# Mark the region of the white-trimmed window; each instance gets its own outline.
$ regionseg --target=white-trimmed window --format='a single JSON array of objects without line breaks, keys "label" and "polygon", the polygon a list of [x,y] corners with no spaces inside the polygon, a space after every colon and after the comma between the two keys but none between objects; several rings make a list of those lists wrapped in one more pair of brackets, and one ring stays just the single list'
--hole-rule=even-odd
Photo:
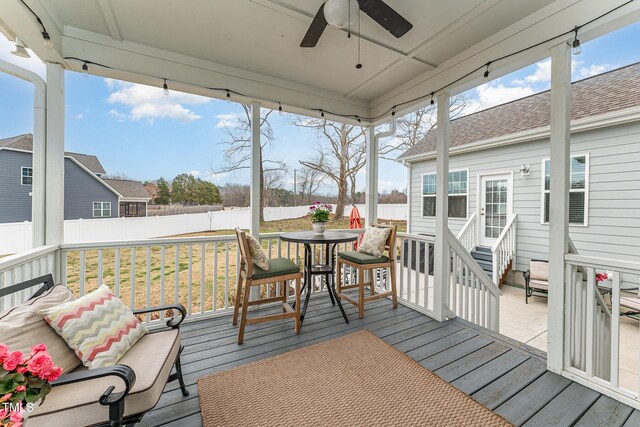
[{"label": "white-trimmed window", "polygon": [[111,202],[93,202],[93,218],[111,217]]},{"label": "white-trimmed window", "polygon": [[32,185],[33,183],[33,168],[31,167],[22,167],[21,170],[21,185]]},{"label": "white-trimmed window", "polygon": [[[589,154],[571,155],[570,174],[569,213],[569,223],[576,225],[588,225],[588,203],[589,181]],[[542,185],[542,210],[541,214],[543,223],[549,223],[550,183],[550,160],[546,158],[543,162],[543,167],[544,173]]]},{"label": "white-trimmed window", "polygon": [[[448,216],[452,218],[466,218],[468,209],[468,170],[465,169],[461,170],[450,171],[448,177]],[[436,173],[431,173],[422,175],[422,217],[434,217],[436,209]]]}]

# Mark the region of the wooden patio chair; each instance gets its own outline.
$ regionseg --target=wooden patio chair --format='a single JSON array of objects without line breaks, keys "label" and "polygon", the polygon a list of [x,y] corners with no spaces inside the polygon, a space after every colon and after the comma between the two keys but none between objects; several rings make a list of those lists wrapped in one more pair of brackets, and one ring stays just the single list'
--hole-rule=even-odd
[{"label": "wooden patio chair", "polygon": [[[286,258],[276,258],[268,260],[269,264],[269,271],[263,270],[253,263],[250,252],[246,233],[238,228],[235,228],[241,263],[237,280],[236,297],[233,318],[233,325],[237,324],[239,311],[242,307],[240,326],[237,344],[242,344],[246,325],[281,319],[295,318],[295,332],[299,333],[301,321],[300,316],[300,291],[302,274],[298,265]],[[250,306],[271,302],[282,302],[282,313],[248,318],[247,313]],[[251,287],[281,283],[281,295],[269,298],[261,298],[253,301],[249,301]],[[295,310],[287,301],[289,286],[287,282],[295,280]]]},{"label": "wooden patio chair", "polygon": [[528,300],[533,294],[535,292],[541,293],[547,295],[549,290],[548,281],[548,261],[540,260],[530,260],[529,270],[524,273],[525,285],[525,301],[528,305]]},{"label": "wooden patio chair", "polygon": [[[395,271],[396,229],[396,225],[391,225],[373,224],[373,227],[387,228],[391,229],[385,245],[385,250],[388,254],[377,257],[369,254],[355,251],[349,251],[339,252],[337,256],[337,290],[338,298],[343,299],[358,307],[359,313],[359,318],[364,318],[364,304],[367,302],[391,296],[393,309],[397,308],[396,276]],[[391,279],[391,291],[375,294],[375,280],[376,276],[372,271],[379,268],[389,268]],[[351,267],[357,270],[357,283],[352,285],[343,286],[341,281],[342,277],[341,272],[342,265]],[[343,293],[343,290],[351,289],[358,288],[359,292],[358,301]],[[370,296],[364,297],[364,289],[367,285],[370,290]],[[369,281],[365,282],[364,274],[367,270],[369,273]]]}]

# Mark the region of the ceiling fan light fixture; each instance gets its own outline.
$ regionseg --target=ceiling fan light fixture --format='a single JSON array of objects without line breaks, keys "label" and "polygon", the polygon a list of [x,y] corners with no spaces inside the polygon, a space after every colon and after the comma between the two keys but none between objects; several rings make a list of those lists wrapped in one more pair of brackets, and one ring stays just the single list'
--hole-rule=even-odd
[{"label": "ceiling fan light fixture", "polygon": [[347,28],[352,25],[355,21],[359,11],[359,4],[357,0],[327,0],[324,6],[324,15],[328,24],[341,29]]}]

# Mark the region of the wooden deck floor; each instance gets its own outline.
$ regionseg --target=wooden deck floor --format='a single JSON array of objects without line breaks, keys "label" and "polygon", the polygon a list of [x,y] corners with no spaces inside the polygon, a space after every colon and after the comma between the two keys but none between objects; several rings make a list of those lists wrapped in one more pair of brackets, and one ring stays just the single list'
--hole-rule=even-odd
[{"label": "wooden deck floor", "polygon": [[196,381],[199,377],[354,332],[361,329],[367,329],[391,345],[404,352],[447,381],[518,426],[640,426],[640,412],[560,376],[547,371],[544,353],[457,319],[439,322],[402,305],[393,311],[388,300],[372,302],[367,307],[364,319],[359,320],[353,307],[346,307],[351,322],[346,326],[339,312],[323,295],[312,300],[300,335],[294,334],[292,322],[274,322],[252,325],[247,328],[244,345],[236,346],[237,328],[232,326],[228,316],[189,323],[183,326],[182,338],[185,348],[182,359],[185,378],[190,394],[187,398],[183,398],[175,382],[168,385],[155,409],[144,417],[141,425],[148,426],[172,425],[189,426],[201,426]]}]

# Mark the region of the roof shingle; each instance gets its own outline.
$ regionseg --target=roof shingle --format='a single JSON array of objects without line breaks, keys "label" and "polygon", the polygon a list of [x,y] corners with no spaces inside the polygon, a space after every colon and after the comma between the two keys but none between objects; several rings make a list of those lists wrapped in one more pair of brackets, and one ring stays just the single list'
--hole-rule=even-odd
[{"label": "roof shingle", "polygon": [[149,195],[140,181],[122,179],[112,178],[101,178],[104,182],[118,192],[122,196],[125,198],[149,199]]},{"label": "roof shingle", "polygon": [[[454,147],[529,130],[545,127],[550,124],[550,91],[546,91],[475,113],[455,119],[450,121],[450,147]],[[572,83],[571,100],[571,119],[575,120],[617,111],[640,105],[640,62]],[[408,157],[435,151],[436,147],[436,132],[434,128],[421,140],[397,158],[400,160]]]}]

